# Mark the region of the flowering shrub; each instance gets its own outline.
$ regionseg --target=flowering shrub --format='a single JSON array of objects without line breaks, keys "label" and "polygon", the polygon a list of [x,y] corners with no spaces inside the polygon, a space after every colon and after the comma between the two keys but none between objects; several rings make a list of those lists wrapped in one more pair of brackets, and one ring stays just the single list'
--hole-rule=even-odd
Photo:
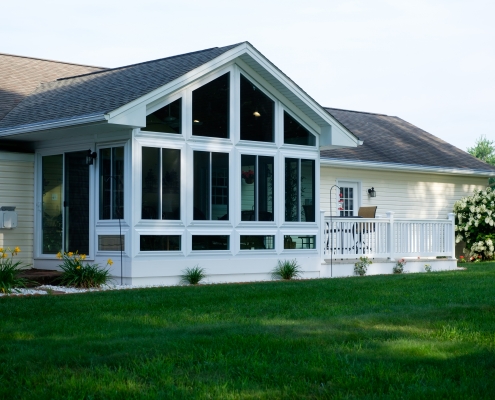
[{"label": "flowering shrub", "polygon": [[393,273],[396,274],[400,274],[404,272],[404,267],[406,263],[406,260],[403,258],[398,261],[397,260],[396,266],[393,267]]},{"label": "flowering shrub", "polygon": [[0,292],[5,293],[10,293],[14,291],[18,292],[17,287],[25,287],[29,282],[27,279],[19,277],[19,273],[22,271],[23,263],[19,261],[14,262],[14,257],[21,251],[19,247],[15,247],[14,249],[8,248],[0,248]]},{"label": "flowering shrub", "polygon": [[[63,275],[61,276],[60,280],[63,285],[85,288],[95,287],[99,287],[107,282],[110,278],[110,273],[108,268],[102,268],[97,264],[90,264],[84,261],[87,255],[70,252],[64,253],[59,252],[56,256],[64,262],[60,266],[63,271]],[[108,259],[107,266],[111,266],[114,262],[110,259]]]},{"label": "flowering shrub", "polygon": [[425,272],[429,273],[430,272],[432,271],[432,268],[430,264],[425,264],[424,266]]},{"label": "flowering shrub", "polygon": [[368,266],[373,263],[372,262],[368,257],[364,256],[365,257],[360,257],[358,262],[355,263],[354,271],[356,275],[363,276],[366,274]]},{"label": "flowering shrub", "polygon": [[458,201],[454,204],[454,212],[456,215],[456,223],[455,227],[456,233],[456,242],[458,243],[464,240],[466,244],[466,248],[465,253],[469,256],[471,261],[486,259],[491,259],[494,257],[495,225],[495,193],[490,187],[484,190],[475,191],[473,195],[462,199]]}]

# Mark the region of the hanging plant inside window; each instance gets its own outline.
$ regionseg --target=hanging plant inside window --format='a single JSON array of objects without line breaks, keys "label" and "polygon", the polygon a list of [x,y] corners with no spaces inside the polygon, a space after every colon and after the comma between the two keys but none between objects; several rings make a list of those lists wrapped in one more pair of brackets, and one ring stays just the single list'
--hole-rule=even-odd
[{"label": "hanging plant inside window", "polygon": [[242,171],[241,175],[243,179],[244,179],[246,184],[250,184],[254,183],[254,172],[253,170],[250,170],[246,171]]}]

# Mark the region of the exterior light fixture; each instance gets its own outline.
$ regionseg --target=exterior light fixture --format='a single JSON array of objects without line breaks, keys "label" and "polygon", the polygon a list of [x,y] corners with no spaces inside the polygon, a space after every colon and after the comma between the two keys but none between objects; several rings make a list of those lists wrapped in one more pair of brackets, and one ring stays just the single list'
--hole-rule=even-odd
[{"label": "exterior light fixture", "polygon": [[376,197],[376,192],[373,186],[370,190],[369,188],[368,191],[369,197]]},{"label": "exterior light fixture", "polygon": [[97,153],[92,151],[90,148],[87,152],[86,159],[86,165],[93,165],[94,161],[97,157]]},{"label": "exterior light fixture", "polygon": [[256,110],[253,114],[253,116],[257,118],[261,116],[261,114],[257,111]]}]

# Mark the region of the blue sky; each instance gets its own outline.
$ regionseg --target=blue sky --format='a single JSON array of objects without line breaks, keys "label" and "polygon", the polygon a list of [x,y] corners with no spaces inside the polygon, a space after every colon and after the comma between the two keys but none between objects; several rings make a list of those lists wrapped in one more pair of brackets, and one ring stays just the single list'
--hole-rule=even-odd
[{"label": "blue sky", "polygon": [[163,1],[147,0],[21,1],[4,4],[0,16],[0,52],[102,66],[114,67],[247,40],[321,104],[326,106],[398,116],[464,150],[483,134],[495,142],[495,2],[481,0],[461,1],[422,0],[410,1],[340,1],[335,0],[275,1]]}]

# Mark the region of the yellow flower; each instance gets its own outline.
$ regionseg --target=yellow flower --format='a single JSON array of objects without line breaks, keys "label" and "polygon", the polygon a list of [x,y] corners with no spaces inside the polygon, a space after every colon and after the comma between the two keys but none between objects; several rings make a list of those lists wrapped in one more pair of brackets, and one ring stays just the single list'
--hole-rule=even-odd
[{"label": "yellow flower", "polygon": [[72,257],[73,256],[73,252],[69,252],[67,253],[68,257]]},{"label": "yellow flower", "polygon": [[108,259],[107,262],[107,264],[111,266],[112,264],[113,266],[113,261],[110,259]]},{"label": "yellow flower", "polygon": [[77,265],[76,269],[79,269],[77,270],[81,269],[81,266],[80,265]]},{"label": "yellow flower", "polygon": [[15,253],[17,253],[21,251],[21,250],[17,245],[14,250]]},{"label": "yellow flower", "polygon": [[5,251],[2,255],[2,258],[7,258],[8,256],[6,252]]},{"label": "yellow flower", "polygon": [[60,251],[59,251],[56,256],[57,256],[58,259],[62,259],[62,255]]},{"label": "yellow flower", "polygon": [[0,246],[0,252],[4,253],[3,252],[5,251],[3,247],[2,249]]},{"label": "yellow flower", "polygon": [[81,260],[85,260],[86,256],[87,255],[83,254],[79,257],[81,257]]}]

